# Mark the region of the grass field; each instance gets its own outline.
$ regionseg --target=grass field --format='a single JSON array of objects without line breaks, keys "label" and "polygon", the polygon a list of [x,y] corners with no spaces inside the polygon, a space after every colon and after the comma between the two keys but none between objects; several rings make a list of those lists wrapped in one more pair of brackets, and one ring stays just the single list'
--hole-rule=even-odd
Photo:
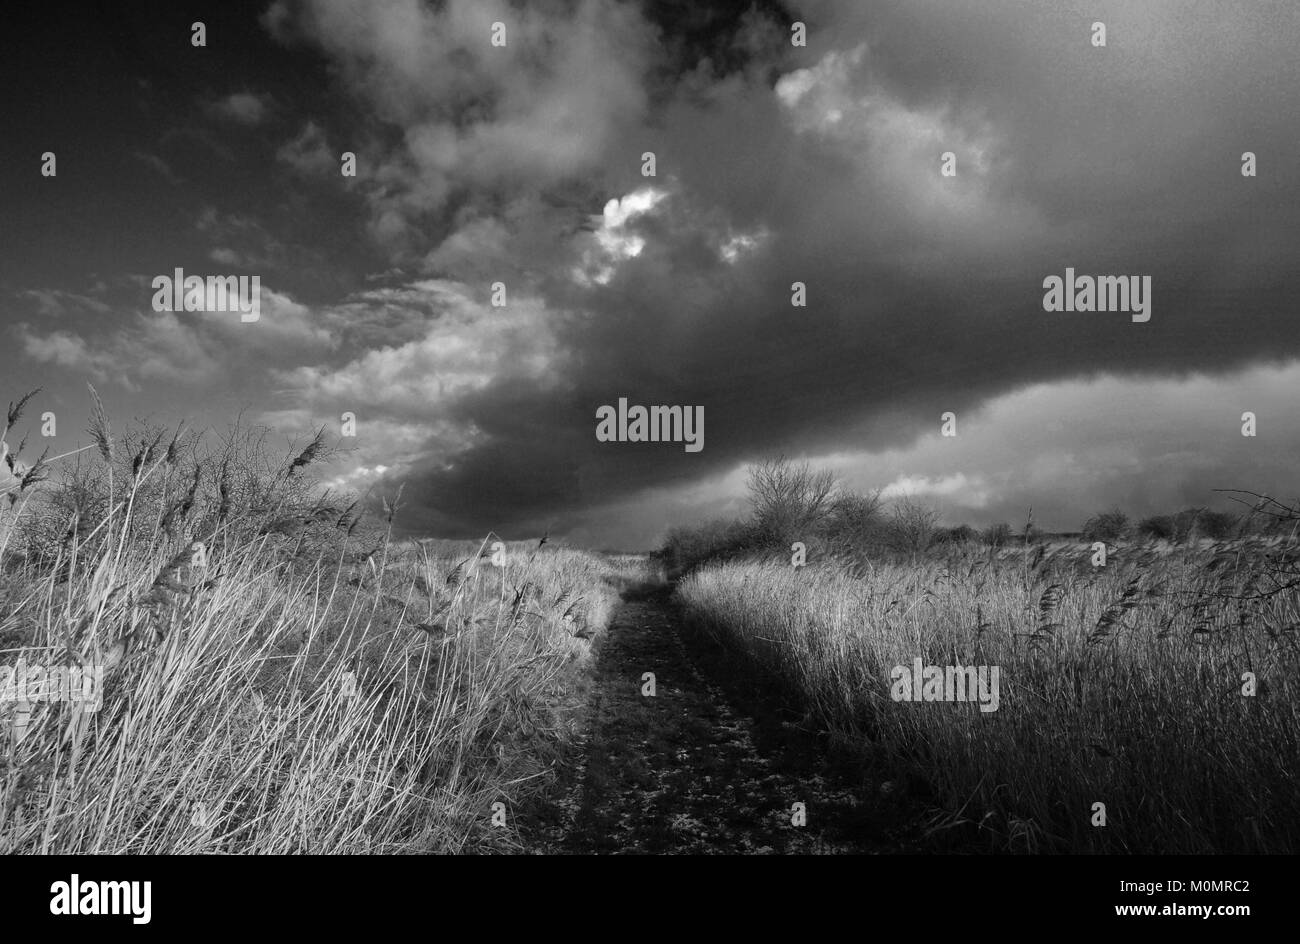
[{"label": "grass field", "polygon": [[321,457],[319,439],[296,456],[275,459],[256,436],[233,435],[206,448],[197,438],[138,430],[116,441],[101,414],[95,424],[96,448],[62,464],[13,465],[0,502],[0,666],[24,662],[63,672],[100,670],[99,707],[71,700],[0,699],[0,853],[311,853],[509,851],[519,846],[510,815],[515,804],[546,785],[550,761],[572,735],[593,639],[609,619],[619,583],[632,578],[636,564],[537,543],[393,541],[389,521],[375,521],[307,484],[304,469]]},{"label": "grass field", "polygon": [[[664,568],[686,571],[675,593],[687,623],[739,657],[730,666],[761,680],[860,764],[862,802],[888,793],[934,848],[1004,852],[1274,853],[1300,850],[1300,797],[1293,765],[1300,752],[1297,543],[1285,530],[1221,540],[1117,542],[1099,567],[1091,545],[1064,540],[976,541],[968,528],[937,544],[924,536],[933,519],[906,505],[879,532],[875,500],[836,497],[802,567],[756,542],[786,546],[781,515],[679,533],[664,554],[592,553],[541,542],[397,540],[400,494],[367,516],[356,499],[313,486],[308,470],[328,457],[320,439],[278,458],[253,429],[206,437],[139,427],[116,439],[96,402],[91,448],[27,465],[6,442],[23,402],[7,416],[0,496],[0,853],[434,853],[531,851],[513,816],[544,808],[560,769],[578,764],[584,726],[606,724],[610,782],[622,782],[649,742],[628,740],[618,717],[591,719],[592,646],[612,620],[623,588],[662,582]],[[660,637],[625,615],[631,665],[606,665],[604,705],[621,704],[656,737],[664,734],[658,707],[622,676],[675,665],[678,682],[693,672],[676,640],[682,622],[667,604],[637,612],[668,627]],[[919,660],[922,666],[997,668],[997,704],[898,699],[893,677]],[[723,716],[705,679],[697,679],[698,719]],[[673,763],[683,798],[713,796]],[[20,664],[34,668],[22,693],[5,674]],[[702,721],[689,729],[703,746],[716,736]],[[776,484],[801,481],[772,466]]]},{"label": "grass field", "polygon": [[[1088,547],[1061,545],[998,550],[970,544],[933,555],[851,569],[831,564],[794,567],[784,561],[706,564],[684,579],[677,594],[693,624],[742,656],[755,671],[780,682],[789,699],[872,766],[879,781],[904,791],[928,812],[928,833],[939,846],[1021,852],[1295,853],[1300,847],[1300,799],[1295,766],[1300,750],[1297,632],[1300,600],[1292,586],[1294,546],[1229,540],[1190,548],[1135,544],[1116,547],[1104,567],[1093,567]],[[992,712],[969,703],[894,701],[890,671],[918,659],[925,665],[1000,666],[1000,705]],[[1247,672],[1257,679],[1254,695],[1243,694]],[[1097,803],[1104,804],[1105,826],[1097,819]]]}]

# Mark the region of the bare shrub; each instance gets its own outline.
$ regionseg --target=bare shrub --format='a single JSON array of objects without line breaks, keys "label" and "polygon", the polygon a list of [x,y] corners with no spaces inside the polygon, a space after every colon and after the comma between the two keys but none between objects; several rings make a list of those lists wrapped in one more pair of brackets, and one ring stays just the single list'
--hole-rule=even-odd
[{"label": "bare shrub", "polygon": [[981,533],[981,538],[984,543],[995,548],[1000,548],[1009,545],[1013,537],[1013,530],[1009,523],[1001,522],[986,527]]},{"label": "bare shrub", "polygon": [[754,539],[762,546],[772,548],[787,548],[791,543],[821,532],[825,524],[835,512],[836,479],[829,470],[814,471],[807,463],[796,464],[783,457],[761,461],[750,468],[748,482]]},{"label": "bare shrub", "polygon": [[1127,515],[1121,510],[1117,508],[1112,509],[1093,516],[1086,521],[1083,526],[1082,537],[1089,542],[1101,542],[1114,543],[1127,537],[1130,523]]},{"label": "bare shrub", "polygon": [[674,576],[688,572],[708,561],[734,559],[755,549],[756,545],[750,526],[745,522],[721,518],[711,520],[697,526],[682,526],[671,529],[660,554],[669,570]]},{"label": "bare shrub", "polygon": [[956,545],[972,543],[979,539],[979,533],[972,527],[966,524],[962,524],[953,527],[937,529],[934,536],[934,544]]},{"label": "bare shrub", "polygon": [[844,555],[860,562],[865,560],[880,549],[886,540],[883,516],[881,512],[882,503],[878,491],[868,494],[841,490],[835,497],[831,512],[823,527],[825,540],[832,553]]},{"label": "bare shrub", "polygon": [[1150,540],[1157,540],[1174,541],[1176,533],[1175,524],[1173,518],[1167,515],[1155,515],[1143,519],[1136,525],[1136,532],[1139,537]]},{"label": "bare shrub", "polygon": [[894,502],[889,511],[888,522],[888,532],[894,549],[904,554],[919,554],[929,548],[935,537],[938,512],[921,502],[911,497],[905,497]]}]

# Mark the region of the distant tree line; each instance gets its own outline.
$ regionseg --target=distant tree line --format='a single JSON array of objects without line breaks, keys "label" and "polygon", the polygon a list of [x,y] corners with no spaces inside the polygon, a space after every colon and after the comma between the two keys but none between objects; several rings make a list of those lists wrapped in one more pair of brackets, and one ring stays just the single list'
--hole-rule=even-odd
[{"label": "distant tree line", "polygon": [[[1018,529],[1001,522],[978,530],[966,524],[939,526],[940,512],[911,496],[885,501],[878,490],[864,494],[844,487],[831,472],[780,457],[761,461],[750,468],[748,477],[749,513],[738,519],[716,519],[697,526],[673,528],[660,552],[671,568],[683,573],[709,561],[768,556],[790,556],[792,544],[803,543],[809,559],[830,557],[855,562],[913,556],[956,545],[982,545],[995,548],[1046,538],[1029,522]],[[1249,514],[1243,516],[1196,506],[1168,515],[1156,515],[1133,521],[1118,507],[1093,515],[1084,524],[1079,540],[1109,542],[1164,540],[1173,543],[1189,543],[1201,539],[1222,540],[1277,531],[1281,522],[1276,516]]]}]

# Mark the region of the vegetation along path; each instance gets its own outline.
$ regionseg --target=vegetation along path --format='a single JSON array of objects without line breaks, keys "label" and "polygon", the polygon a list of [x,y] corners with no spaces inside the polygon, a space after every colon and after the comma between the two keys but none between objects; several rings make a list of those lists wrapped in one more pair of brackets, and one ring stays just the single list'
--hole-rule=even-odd
[{"label": "vegetation along path", "polygon": [[[776,699],[725,670],[726,656],[684,628],[667,588],[629,592],[597,648],[594,681],[579,758],[565,765],[551,803],[528,812],[523,819],[525,842],[541,853],[862,853],[898,851],[901,843],[888,829],[889,813],[877,804],[864,804],[852,778],[830,761],[817,734],[800,726],[799,716],[781,709]],[[646,672],[654,674],[654,695],[647,694]],[[801,802],[805,821],[796,825]]]}]

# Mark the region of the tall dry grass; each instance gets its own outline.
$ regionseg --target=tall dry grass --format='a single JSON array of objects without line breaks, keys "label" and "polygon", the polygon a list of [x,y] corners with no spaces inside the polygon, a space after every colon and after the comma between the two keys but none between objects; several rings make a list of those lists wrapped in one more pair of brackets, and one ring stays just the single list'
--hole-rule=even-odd
[{"label": "tall dry grass", "polygon": [[[1104,568],[1093,568],[1082,550],[1030,548],[1014,553],[965,548],[946,557],[871,566],[857,576],[832,567],[733,562],[704,568],[684,580],[677,593],[692,621],[779,682],[818,720],[931,809],[931,838],[997,851],[1264,853],[1300,850],[1300,789],[1295,778],[1300,749],[1297,631],[1300,621],[1293,548],[1227,542],[1191,550],[1132,546],[1119,549]],[[969,703],[893,701],[890,670],[918,658],[926,665],[1000,666],[1000,707],[988,713]],[[1242,695],[1245,671],[1259,678],[1258,694]],[[1094,825],[1094,803],[1105,803],[1106,826]]]},{"label": "tall dry grass", "polygon": [[117,439],[96,401],[92,449],[59,463],[11,464],[0,489],[0,666],[25,662],[102,668],[102,704],[94,711],[70,702],[0,702],[0,853],[441,853],[516,849],[511,809],[547,784],[550,759],[574,733],[574,688],[581,685],[593,634],[603,629],[616,596],[612,570],[593,555],[534,543],[508,544],[503,565],[493,565],[490,540],[467,545],[402,543],[392,538],[393,505],[384,520],[368,521],[355,501],[320,493],[307,474],[325,451],[319,436],[295,455],[274,459],[260,434],[232,434],[205,450],[199,437],[141,429]]}]

